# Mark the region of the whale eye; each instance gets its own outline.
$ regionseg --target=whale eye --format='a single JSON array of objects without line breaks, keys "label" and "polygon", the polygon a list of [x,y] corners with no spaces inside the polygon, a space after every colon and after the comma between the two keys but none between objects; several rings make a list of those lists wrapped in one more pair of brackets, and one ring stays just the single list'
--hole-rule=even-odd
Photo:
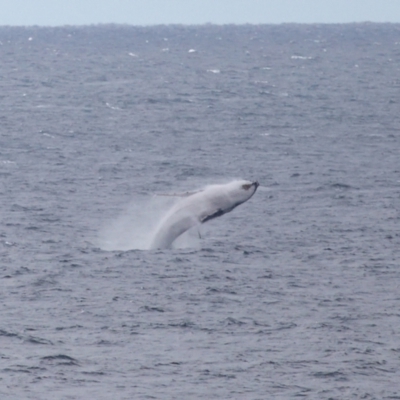
[{"label": "whale eye", "polygon": [[252,185],[250,184],[246,184],[242,185],[242,187],[245,191],[246,190],[250,189]]}]

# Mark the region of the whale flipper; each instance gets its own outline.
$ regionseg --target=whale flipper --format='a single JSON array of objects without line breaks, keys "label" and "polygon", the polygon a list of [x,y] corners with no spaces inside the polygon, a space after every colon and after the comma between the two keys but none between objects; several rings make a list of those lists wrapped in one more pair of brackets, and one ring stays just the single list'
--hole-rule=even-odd
[{"label": "whale flipper", "polygon": [[157,196],[174,197],[188,197],[198,193],[202,191],[202,190],[198,191],[189,192],[177,193],[165,193],[157,194]]},{"label": "whale flipper", "polygon": [[201,223],[204,223],[212,219],[216,218],[225,214],[225,211],[221,209],[218,209],[217,211],[207,216],[202,219],[201,218]]}]

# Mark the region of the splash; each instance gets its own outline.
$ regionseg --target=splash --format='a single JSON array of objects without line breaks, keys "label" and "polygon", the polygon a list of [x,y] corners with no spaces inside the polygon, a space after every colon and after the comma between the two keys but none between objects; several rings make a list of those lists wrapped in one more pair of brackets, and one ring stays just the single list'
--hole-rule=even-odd
[{"label": "splash", "polygon": [[[145,250],[150,249],[150,245],[157,227],[163,217],[181,198],[173,196],[154,196],[150,197],[144,196],[138,196],[114,219],[104,224],[99,233],[96,243],[101,250],[112,251]],[[199,233],[197,227],[187,232],[175,241],[174,248],[199,247]]]}]

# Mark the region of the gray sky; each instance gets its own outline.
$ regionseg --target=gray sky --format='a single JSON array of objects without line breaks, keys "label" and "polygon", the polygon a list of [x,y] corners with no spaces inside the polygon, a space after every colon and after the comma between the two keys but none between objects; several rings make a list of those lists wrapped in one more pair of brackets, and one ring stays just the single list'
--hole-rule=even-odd
[{"label": "gray sky", "polygon": [[400,22],[400,0],[0,0],[0,25],[43,25],[47,26],[68,25],[80,25],[104,23],[125,23],[135,25],[174,24],[195,24],[214,23],[218,24],[269,23],[295,22],[300,23],[337,23],[370,21],[375,22]]}]

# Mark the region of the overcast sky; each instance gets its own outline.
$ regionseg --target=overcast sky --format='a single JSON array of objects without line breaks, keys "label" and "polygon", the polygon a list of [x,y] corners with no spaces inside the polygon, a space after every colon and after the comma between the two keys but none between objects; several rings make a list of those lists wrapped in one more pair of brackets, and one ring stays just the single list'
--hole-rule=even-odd
[{"label": "overcast sky", "polygon": [[81,25],[105,23],[124,23],[134,25],[175,24],[200,24],[209,23],[222,24],[233,23],[237,24],[250,23],[281,23],[286,22],[309,23],[338,23],[371,21],[376,22],[400,22],[400,0],[0,0],[0,25],[38,25],[47,26],[70,25]]}]

